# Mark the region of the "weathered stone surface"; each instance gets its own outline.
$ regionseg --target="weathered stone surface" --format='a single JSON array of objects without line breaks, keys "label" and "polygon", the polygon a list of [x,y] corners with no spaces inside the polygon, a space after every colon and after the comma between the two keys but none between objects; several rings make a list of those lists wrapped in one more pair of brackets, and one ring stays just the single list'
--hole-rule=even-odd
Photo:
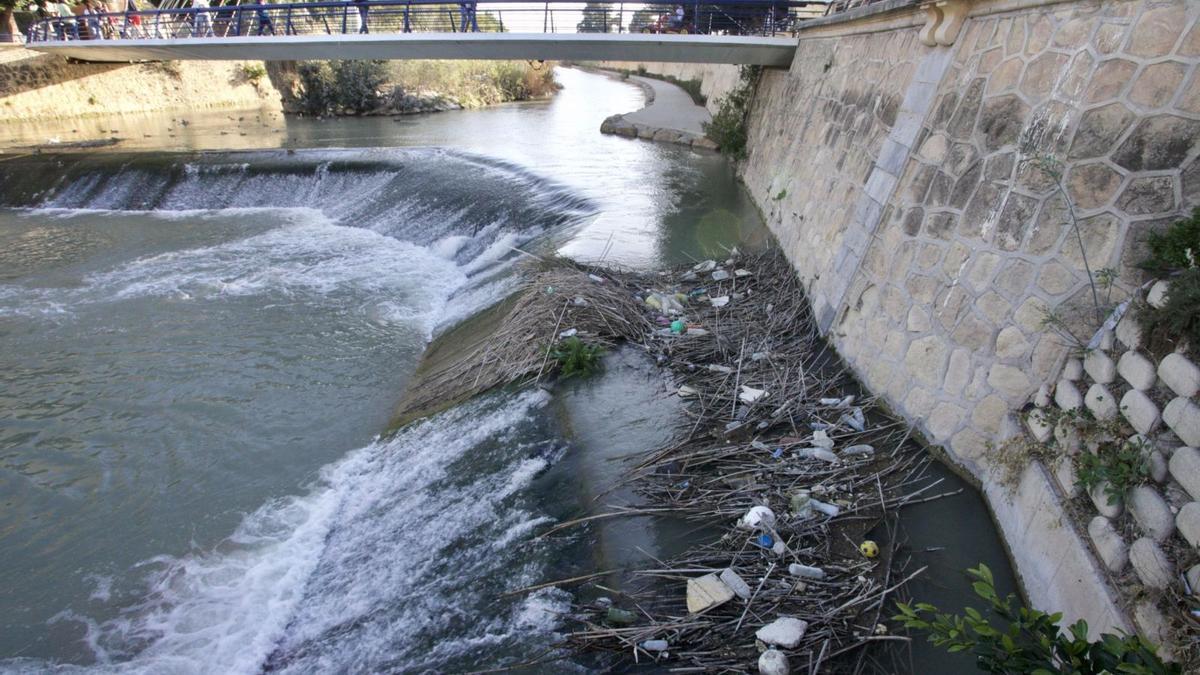
[{"label": "weathered stone surface", "polygon": [[1093,42],[1097,50],[1101,54],[1111,54],[1117,50],[1125,34],[1126,26],[1117,24],[1107,23],[1098,28]]},{"label": "weathered stone surface", "polygon": [[[1156,368],[1150,360],[1133,350],[1123,353],[1118,362],[1117,367],[1120,376],[1135,389],[1143,391],[1147,390],[1154,386],[1157,376]],[[1120,331],[1120,326],[1118,326],[1118,338]]]},{"label": "weathered stone surface", "polygon": [[790,617],[781,617],[761,628],[755,634],[756,638],[766,644],[791,649],[798,645],[806,632],[808,625],[805,621]]},{"label": "weathered stone surface", "polygon": [[1200,451],[1193,447],[1180,447],[1174,451],[1169,462],[1169,468],[1172,476],[1194,500],[1200,500]]},{"label": "weathered stone surface", "polygon": [[[1017,259],[1009,262],[1005,268],[996,279],[994,286],[1000,293],[1015,301],[1019,301],[1025,296],[1025,291],[1033,277],[1035,269],[1033,265],[1023,260]],[[1041,319],[1045,317],[1044,309],[1048,309],[1045,303],[1036,298],[1027,298],[1018,309],[1018,313],[1032,309],[1037,313],[1036,322],[1040,325]],[[1034,308],[1031,303],[1039,305]],[[1021,324],[1023,328],[1029,328],[1025,325]]]},{"label": "weathered stone surface", "polygon": [[908,371],[919,381],[930,386],[936,386],[941,382],[948,354],[948,350],[942,338],[935,336],[930,336],[912,341],[905,357],[905,364]]},{"label": "weathered stone surface", "polygon": [[[969,139],[974,129],[982,99],[986,79],[979,78],[974,80],[967,87],[960,99],[959,104],[947,128],[952,137],[960,139]],[[995,72],[993,78],[997,77]]]},{"label": "weathered stone surface", "polygon": [[1158,427],[1160,420],[1160,413],[1154,402],[1142,391],[1131,389],[1122,398],[1119,406],[1122,413],[1138,433],[1148,435]]},{"label": "weathered stone surface", "polygon": [[1186,73],[1186,66],[1180,62],[1168,61],[1147,66],[1137,78],[1129,94],[1130,100],[1146,108],[1162,107],[1168,105],[1182,82]]},{"label": "weathered stone surface", "polygon": [[979,430],[991,435],[998,434],[1008,413],[1009,405],[1003,398],[995,395],[989,395],[976,405],[971,417],[973,425]]},{"label": "weathered stone surface", "polygon": [[994,328],[974,313],[968,311],[963,316],[951,334],[952,341],[957,344],[978,351],[991,349],[994,339]]},{"label": "weathered stone surface", "polygon": [[977,162],[968,168],[954,184],[948,198],[948,205],[955,208],[964,208],[980,182],[984,166],[982,162]]},{"label": "weathered stone surface", "polygon": [[1032,388],[1032,384],[1025,372],[1017,368],[1002,364],[994,364],[989,371],[987,383],[999,392],[1010,399],[1020,399],[1028,396]]},{"label": "weathered stone surface", "polygon": [[1200,142],[1200,121],[1171,115],[1160,115],[1141,120],[1130,135],[1113,154],[1113,162],[1130,171],[1145,171],[1171,169],[1180,166],[1183,161]]},{"label": "weathered stone surface", "polygon": [[1175,523],[1178,530],[1185,540],[1195,548],[1200,548],[1200,502],[1193,501],[1186,504],[1181,508],[1175,519]]},{"label": "weathered stone surface", "polygon": [[[1108,264],[1113,255],[1120,232],[1120,222],[1108,212],[1097,215],[1079,220],[1078,225],[1087,259],[1093,270]],[[1087,266],[1080,251],[1077,241],[1071,240],[1063,245],[1060,252],[1061,258],[1079,270],[1085,270]]]},{"label": "weathered stone surface", "polygon": [[1137,70],[1137,64],[1124,59],[1109,59],[1101,62],[1097,68],[1087,89],[1087,103],[1096,103],[1115,99],[1128,84],[1130,79]]},{"label": "weathered stone surface", "polygon": [[927,332],[931,327],[928,311],[923,306],[914,305],[909,311],[906,320],[906,327],[909,332],[922,333]]},{"label": "weathered stone surface", "polygon": [[1069,358],[1064,364],[1062,378],[1073,381],[1077,381],[1081,379],[1084,373],[1083,365],[1081,360],[1077,358]]},{"label": "weathered stone surface", "polygon": [[1129,349],[1136,349],[1142,342],[1140,326],[1132,316],[1126,315],[1117,325],[1115,329],[1115,334],[1118,340]]},{"label": "weathered stone surface", "polygon": [[1157,371],[1158,375],[1168,387],[1180,397],[1194,397],[1200,390],[1200,368],[1182,355],[1177,353],[1172,353],[1165,357],[1161,362]]},{"label": "weathered stone surface", "polygon": [[1077,206],[1082,209],[1092,209],[1102,207],[1111,201],[1120,185],[1122,180],[1120,174],[1106,164],[1099,162],[1075,166],[1069,173],[1067,184],[1067,190]]},{"label": "weathered stone surface", "polygon": [[987,91],[989,95],[1006,92],[1013,89],[1016,85],[1022,72],[1023,62],[1020,58],[1011,58],[1004,61],[993,70],[987,84]]},{"label": "weathered stone surface", "polygon": [[1130,215],[1148,215],[1172,211],[1176,208],[1175,193],[1175,180],[1172,176],[1141,177],[1130,181],[1119,197],[1116,206]]},{"label": "weathered stone surface", "polygon": [[1193,447],[1200,446],[1200,407],[1185,397],[1178,397],[1169,402],[1163,410],[1163,419],[1166,423],[1179,437],[1185,443]]},{"label": "weathered stone surface", "polygon": [[1145,485],[1135,487],[1129,492],[1127,504],[1131,514],[1144,533],[1158,543],[1166,541],[1175,530],[1174,517],[1167,503],[1155,488]]},{"label": "weathered stone surface", "polygon": [[1062,379],[1057,383],[1055,391],[1055,402],[1062,410],[1069,411],[1078,409],[1083,403],[1083,398],[1074,383],[1066,379]]},{"label": "weathered stone surface", "polygon": [[1023,333],[1016,326],[1007,326],[998,333],[996,343],[996,355],[1003,359],[1019,359],[1028,353],[1030,346]]},{"label": "weathered stone surface", "polygon": [[1027,65],[1019,87],[1020,91],[1029,99],[1036,102],[1048,96],[1066,65],[1069,58],[1067,55],[1053,52],[1046,52],[1037,57]]},{"label": "weathered stone surface", "polygon": [[959,395],[969,381],[971,373],[971,351],[960,347],[951,354],[942,390],[952,396]]},{"label": "weathered stone surface", "polygon": [[1114,418],[1118,413],[1118,406],[1112,394],[1103,384],[1095,383],[1088,389],[1084,400],[1085,404],[1097,419],[1106,420]]},{"label": "weathered stone surface", "polygon": [[1116,366],[1108,355],[1099,349],[1088,351],[1085,356],[1083,362],[1084,369],[1095,382],[1106,384],[1113,382],[1116,375]]},{"label": "weathered stone surface", "polygon": [[1088,523],[1088,532],[1106,568],[1113,573],[1120,573],[1128,563],[1128,547],[1109,519],[1102,516],[1096,516]]},{"label": "weathered stone surface", "polygon": [[1160,655],[1168,655],[1173,652],[1170,642],[1171,635],[1168,621],[1153,599],[1143,599],[1136,604],[1133,611],[1133,619],[1138,633],[1153,645],[1157,645],[1156,653]]},{"label": "weathered stone surface", "polygon": [[1094,486],[1089,492],[1089,497],[1098,513],[1107,518],[1111,519],[1119,517],[1124,512],[1124,504],[1121,498],[1114,498],[1107,494],[1106,489],[1109,484],[1105,481]]},{"label": "weathered stone surface", "polygon": [[[1045,411],[1038,409],[1034,409],[1025,416],[1025,420],[1027,428],[1036,440],[1041,443],[1046,443],[1053,434],[1053,430],[1049,423]],[[1069,467],[1072,463],[1067,459],[1064,463]],[[1070,492],[1065,485],[1063,491]],[[1056,475],[1058,470],[1056,467]]]},{"label": "weathered stone surface", "polygon": [[1133,122],[1137,115],[1122,103],[1113,103],[1086,112],[1082,115],[1069,152],[1069,159],[1084,159],[1105,156],[1115,147],[1117,142]]},{"label": "weathered stone surface", "polygon": [[926,422],[928,430],[935,440],[947,440],[960,426],[965,412],[960,406],[948,403],[941,403],[936,406]]},{"label": "weathered stone surface", "polygon": [[958,230],[961,236],[986,241],[990,232],[994,230],[993,224],[996,219],[1006,191],[998,184],[986,183],[979,186],[965,208]]},{"label": "weathered stone surface", "polygon": [[1171,5],[1148,8],[1142,15],[1133,29],[1127,49],[1130,54],[1147,58],[1160,57],[1170,53],[1184,28],[1188,25],[1186,3],[1176,3]]},{"label": "weathered stone surface", "polygon": [[1153,540],[1146,536],[1135,541],[1131,546],[1129,556],[1131,564],[1145,586],[1155,589],[1164,589],[1169,586],[1174,575],[1173,567],[1167,557]]},{"label": "weathered stone surface", "polygon": [[1169,470],[1168,461],[1161,451],[1153,449],[1145,453],[1149,468],[1150,476],[1155,482],[1160,484],[1165,482],[1169,475]]},{"label": "weathered stone surface", "polygon": [[998,248],[1005,251],[1015,251],[1019,249],[1027,231],[1032,223],[1038,204],[1037,200],[1015,193],[1010,193],[999,216],[996,227],[996,237],[995,242]]},{"label": "weathered stone surface", "polygon": [[[983,106],[979,122],[979,129],[983,133],[985,148],[993,151],[1016,142],[1029,112],[1029,106],[1016,96],[1008,95],[987,100]],[[1053,85],[1053,76],[1051,76],[1048,87]]]},{"label": "weathered stone surface", "polygon": [[1076,278],[1074,272],[1058,262],[1050,262],[1043,265],[1037,280],[1038,287],[1051,295],[1061,295],[1071,290],[1076,284]]},{"label": "weathered stone surface", "polygon": [[983,251],[975,255],[966,274],[966,280],[972,288],[980,291],[985,290],[1001,262],[1000,256],[991,252]]}]

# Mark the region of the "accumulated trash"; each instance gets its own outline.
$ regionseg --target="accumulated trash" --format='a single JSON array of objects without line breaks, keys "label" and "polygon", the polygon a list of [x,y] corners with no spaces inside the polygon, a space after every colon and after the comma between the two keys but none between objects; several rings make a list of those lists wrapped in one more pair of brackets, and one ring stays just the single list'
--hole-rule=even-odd
[{"label": "accumulated trash", "polygon": [[834,446],[834,441],[829,437],[827,432],[823,429],[818,429],[812,434],[811,445],[827,449],[832,449]]},{"label": "accumulated trash", "polygon": [[735,597],[734,591],[722,581],[717,574],[711,573],[701,577],[688,579],[686,597],[688,612],[693,614],[701,612],[725,603]]},{"label": "accumulated trash", "polygon": [[631,611],[622,609],[615,607],[609,607],[606,613],[605,618],[606,622],[612,625],[624,626],[633,624],[637,620],[637,616]]},{"label": "accumulated trash", "polygon": [[859,546],[860,552],[867,558],[874,558],[878,556],[879,552],[879,548],[876,542],[872,540],[864,540]]},{"label": "accumulated trash", "polygon": [[730,274],[726,271],[721,269],[716,269],[711,274],[711,278],[715,281],[721,281],[726,280],[730,278]]},{"label": "accumulated trash", "polygon": [[597,283],[604,283],[604,279],[597,275],[593,274],[589,274],[588,277],[592,282]]},{"label": "accumulated trash", "polygon": [[806,519],[811,518],[813,514],[813,510],[811,502],[811,494],[809,490],[799,489],[794,492],[789,501],[790,510],[793,517],[799,519]]},{"label": "accumulated trash", "polygon": [[840,452],[844,456],[873,456],[875,452],[874,447],[868,444],[857,444],[845,448]]},{"label": "accumulated trash", "polygon": [[800,449],[796,451],[796,456],[801,458],[818,459],[829,462],[838,462],[840,459],[837,454],[826,448],[820,447],[809,447]]},{"label": "accumulated trash", "polygon": [[717,372],[727,374],[731,374],[734,372],[733,369],[727,366],[715,364],[710,364],[706,366],[709,371]]},{"label": "accumulated trash", "polygon": [[687,328],[685,322],[677,319],[671,322],[669,327],[671,332],[675,334],[681,334],[685,332]]},{"label": "accumulated trash", "polygon": [[769,530],[774,528],[776,524],[776,515],[769,507],[763,506],[754,506],[739,520],[739,527],[744,529],[757,530]]},{"label": "accumulated trash", "polygon": [[770,648],[765,651],[759,656],[758,667],[760,675],[791,675],[790,666],[786,655],[774,648]]},{"label": "accumulated trash", "polygon": [[826,575],[825,571],[818,567],[810,566],[797,563],[793,563],[788,566],[788,571],[790,575],[805,578],[820,580],[824,579]]},{"label": "accumulated trash", "polygon": [[739,394],[739,400],[748,403],[754,403],[767,396],[768,392],[765,390],[752,388],[745,385],[741,385],[741,390]]},{"label": "accumulated trash", "polygon": [[684,308],[679,299],[674,296],[658,292],[652,292],[647,294],[644,300],[645,304],[650,307],[665,314],[683,314]]},{"label": "accumulated trash", "polygon": [[693,397],[697,395],[697,390],[687,385],[682,385],[678,388],[677,392],[679,396],[684,398]]},{"label": "accumulated trash", "polygon": [[710,272],[716,269],[717,265],[716,260],[706,260],[693,266],[692,271],[700,273],[705,273]]},{"label": "accumulated trash", "polygon": [[837,517],[840,512],[840,508],[835,505],[826,503],[815,499],[811,499],[810,504],[813,510],[820,512],[831,517]]},{"label": "accumulated trash", "polygon": [[666,652],[669,648],[669,643],[665,640],[657,639],[643,641],[640,645],[641,648],[649,652]]},{"label": "accumulated trash", "polygon": [[809,625],[805,621],[790,617],[781,617],[761,628],[755,634],[756,638],[766,644],[790,649],[799,645]]},{"label": "accumulated trash", "polygon": [[730,568],[727,568],[720,573],[719,578],[736,596],[744,600],[750,598],[751,594],[751,589],[744,579]]},{"label": "accumulated trash", "polygon": [[709,299],[710,304],[714,307],[720,308],[725,306],[729,304],[730,300],[730,296],[722,296],[718,297],[713,297]]},{"label": "accumulated trash", "polygon": [[843,414],[840,418],[840,422],[845,424],[856,431],[865,431],[865,416],[861,408],[855,407],[850,409],[849,413]]},{"label": "accumulated trash", "polygon": [[743,277],[750,276],[753,274],[749,270],[743,269],[736,269],[733,274],[737,277]]}]

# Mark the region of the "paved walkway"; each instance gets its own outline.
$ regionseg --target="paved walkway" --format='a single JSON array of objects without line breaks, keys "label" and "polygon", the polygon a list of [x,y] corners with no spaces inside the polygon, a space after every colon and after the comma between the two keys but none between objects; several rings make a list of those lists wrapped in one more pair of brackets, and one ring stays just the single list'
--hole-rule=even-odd
[{"label": "paved walkway", "polygon": [[711,116],[707,109],[694,103],[690,95],[680,87],[662,80],[631,75],[629,79],[634,80],[654,91],[654,100],[646,108],[624,115],[625,119],[632,123],[660,129],[669,129],[703,136],[702,123],[711,121]]}]

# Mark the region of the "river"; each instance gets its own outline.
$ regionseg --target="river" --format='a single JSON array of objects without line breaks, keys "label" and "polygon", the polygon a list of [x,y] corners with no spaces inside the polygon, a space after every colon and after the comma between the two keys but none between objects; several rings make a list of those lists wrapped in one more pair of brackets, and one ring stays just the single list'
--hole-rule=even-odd
[{"label": "river", "polygon": [[[492,394],[389,436],[381,436],[425,345],[441,331],[504,296],[514,285],[514,248],[646,269],[769,244],[770,238],[727,162],[714,154],[599,135],[603,118],[641,106],[640,89],[605,77],[560,68],[561,93],[551,101],[404,118],[274,119],[229,113],[110,119],[16,129],[2,142],[21,145],[48,136],[137,128],[119,151],[17,157],[0,164],[0,500],[0,671],[179,672],[456,672],[521,662],[552,645],[571,597],[563,590],[508,597],[503,592],[630,558],[638,547],[669,554],[675,532],[649,524],[613,533],[543,541],[531,538],[540,525],[588,512],[620,470],[609,458],[662,442],[675,408],[661,381],[629,355],[615,354],[609,377],[554,399],[540,390]],[[976,495],[967,495],[961,535],[987,550],[975,559],[1004,560],[995,538],[977,534],[986,516]],[[545,672],[583,671],[592,664],[560,662]]]}]

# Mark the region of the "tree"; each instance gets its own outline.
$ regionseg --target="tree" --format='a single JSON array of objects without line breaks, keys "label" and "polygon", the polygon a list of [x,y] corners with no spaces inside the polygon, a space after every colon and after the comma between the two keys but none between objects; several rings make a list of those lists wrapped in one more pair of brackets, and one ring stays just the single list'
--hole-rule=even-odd
[{"label": "tree", "polygon": [[577,33],[597,33],[620,32],[620,13],[612,9],[610,5],[588,2],[582,11],[583,15],[583,20],[577,24]]},{"label": "tree", "polygon": [[653,26],[663,14],[668,14],[672,11],[672,6],[665,4],[649,4],[635,11],[628,25],[628,31],[631,33],[639,33],[648,27]]},{"label": "tree", "polygon": [[16,23],[14,14],[17,7],[23,4],[23,0],[0,0],[0,42],[17,42],[20,40],[18,27]]}]

